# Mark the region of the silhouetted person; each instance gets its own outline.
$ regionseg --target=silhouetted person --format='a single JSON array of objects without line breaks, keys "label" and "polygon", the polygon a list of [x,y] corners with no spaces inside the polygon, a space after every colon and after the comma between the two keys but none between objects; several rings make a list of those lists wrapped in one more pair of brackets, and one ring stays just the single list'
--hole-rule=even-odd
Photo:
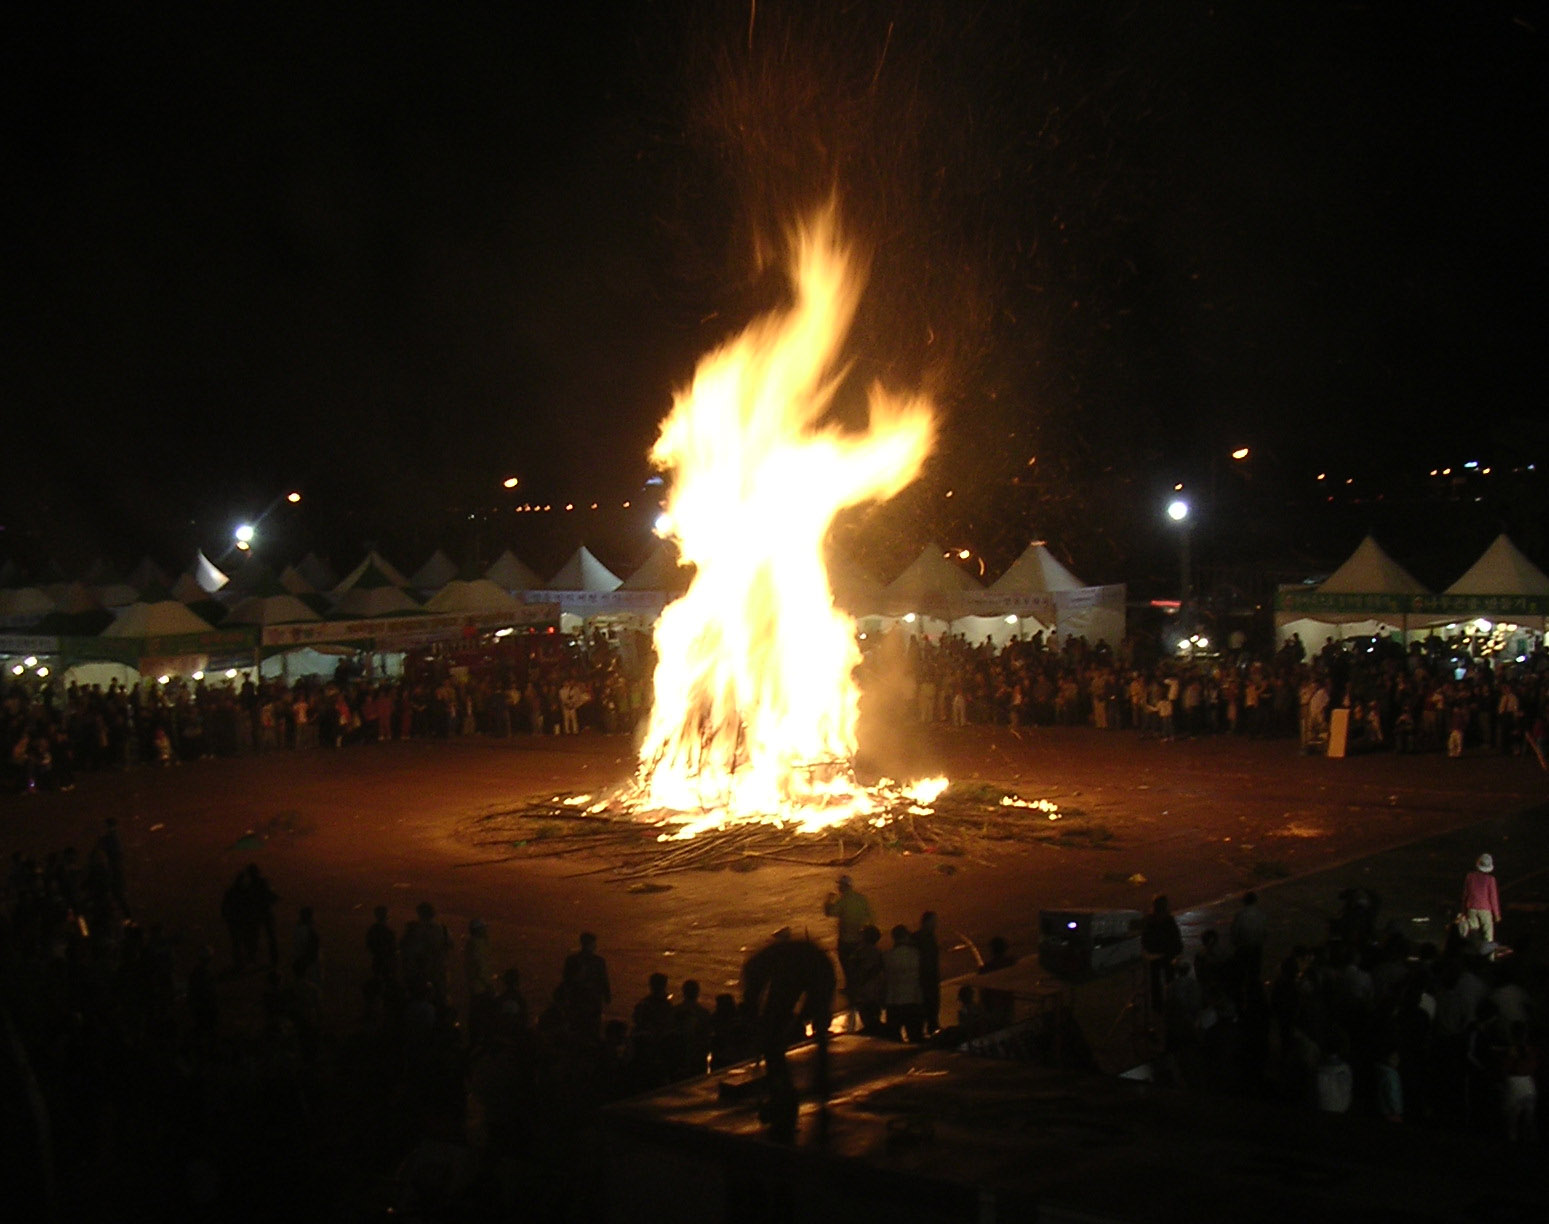
[{"label": "silhouetted person", "polygon": [[605,958],[596,952],[597,936],[589,931],[580,934],[579,949],[567,955],[562,968],[562,981],[577,1030],[595,1038],[600,1028],[602,1009],[612,1002]]},{"label": "silhouetted person", "polygon": [[937,916],[934,911],[927,910],[922,915],[919,928],[913,933],[912,940],[919,954],[919,978],[925,1029],[926,1033],[933,1033],[940,1028],[940,958],[936,931]]},{"label": "silhouetted person", "polygon": [[769,1121],[775,1133],[788,1136],[794,1129],[796,1110],[795,1090],[786,1060],[787,1047],[802,1038],[808,1025],[812,1026],[817,1048],[813,1089],[826,1102],[828,1091],[827,1058],[828,1033],[836,984],[834,965],[827,951],[807,940],[773,941],[744,962],[742,977],[745,1005],[753,1012],[759,1047],[764,1059],[771,1090]]},{"label": "silhouetted person", "polygon": [[396,978],[398,974],[398,938],[388,922],[388,907],[379,905],[374,908],[374,921],[367,931],[365,942],[371,963],[371,974],[380,979]]},{"label": "silhouetted person", "polygon": [[[1015,1001],[1014,992],[1006,989],[986,986],[980,988],[978,1009],[980,1020],[986,1031],[995,1031],[1009,1026],[1014,1021]],[[1017,958],[1011,954],[1006,940],[997,934],[988,944],[990,955],[978,969],[978,973],[986,975],[1014,965]]]},{"label": "silhouetted person", "polygon": [[1172,980],[1174,963],[1182,951],[1181,933],[1165,895],[1158,895],[1154,898],[1151,912],[1143,919],[1141,933],[1141,948],[1147,958],[1151,1004],[1157,1014],[1161,1015],[1165,1006],[1166,989]]}]

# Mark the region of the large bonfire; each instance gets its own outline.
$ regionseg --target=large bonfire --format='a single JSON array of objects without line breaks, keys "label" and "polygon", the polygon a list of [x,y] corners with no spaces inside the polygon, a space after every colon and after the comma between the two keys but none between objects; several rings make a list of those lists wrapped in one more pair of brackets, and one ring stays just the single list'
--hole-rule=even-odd
[{"label": "large bonfire", "polygon": [[755,320],[742,333],[701,360],[690,386],[677,395],[650,457],[670,478],[664,529],[697,572],[686,595],[666,608],[655,629],[654,703],[641,749],[634,805],[664,815],[681,838],[734,822],[769,821],[815,831],[872,811],[876,798],[853,777],[859,695],[853,673],[859,661],[854,621],[834,605],[823,554],[825,537],[836,514],[846,507],[892,496],[915,478],[934,441],[933,412],[927,399],[870,388],[868,428],[857,432],[834,425],[829,413],[845,372],[841,357],[864,280],[854,255],[842,242],[832,207],[819,212],[791,234],[792,305]]}]

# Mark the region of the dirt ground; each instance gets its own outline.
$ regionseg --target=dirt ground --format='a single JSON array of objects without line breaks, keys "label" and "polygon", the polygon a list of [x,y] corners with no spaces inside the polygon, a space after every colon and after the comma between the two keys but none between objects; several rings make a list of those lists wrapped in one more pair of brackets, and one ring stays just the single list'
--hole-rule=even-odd
[{"label": "dirt ground", "polygon": [[[221,893],[242,865],[257,861],[281,896],[282,942],[300,905],[313,905],[323,938],[328,1008],[342,1018],[353,1010],[366,969],[363,939],[374,904],[387,904],[400,928],[420,900],[431,900],[459,940],[474,915],[488,921],[498,963],[519,966],[530,1001],[545,999],[579,930],[595,930],[610,964],[616,1013],[626,1015],[653,971],[700,979],[708,996],[732,987],[744,955],[782,925],[831,939],[821,906],[835,870],[774,863],[749,871],[693,871],[661,877],[658,890],[633,891],[585,855],[522,861],[472,843],[469,824],[483,814],[558,793],[601,792],[625,779],[634,768],[627,740],[586,735],[574,738],[414,742],[84,775],[75,792],[0,798],[0,851],[41,854],[73,843],[84,855],[108,815],[118,816],[126,845],[130,898],[143,922],[159,921],[176,933],[186,962],[206,943],[223,963],[230,954],[219,916]],[[1000,933],[1021,953],[1034,948],[1040,908],[1142,908],[1162,890],[1179,910],[1549,802],[1549,777],[1532,758],[1373,755],[1345,760],[1302,757],[1290,742],[1213,739],[1163,743],[1085,729],[930,728],[906,746],[920,773],[987,782],[1076,811],[1086,835],[956,857],[875,849],[850,870],[884,928],[935,908],[945,933],[943,976],[971,970],[969,945]]]}]

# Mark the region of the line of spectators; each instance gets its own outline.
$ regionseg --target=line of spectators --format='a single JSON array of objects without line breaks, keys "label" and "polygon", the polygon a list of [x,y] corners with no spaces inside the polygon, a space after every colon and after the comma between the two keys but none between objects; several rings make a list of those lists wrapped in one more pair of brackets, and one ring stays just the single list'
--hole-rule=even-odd
[{"label": "line of spectators", "polygon": [[1192,958],[1165,956],[1168,981],[1159,1016],[1167,1053],[1162,1065],[1176,1082],[1192,1088],[1252,1094],[1330,1113],[1360,1113],[1402,1123],[1473,1131],[1523,1143],[1537,1138],[1537,1083],[1542,1075],[1549,1008],[1549,977],[1517,948],[1514,956],[1452,928],[1444,945],[1413,945],[1403,931],[1380,921],[1380,899],[1367,888],[1346,889],[1325,944],[1294,948],[1267,978],[1260,967],[1264,930],[1251,894],[1227,931],[1206,930]]},{"label": "line of spectators", "polygon": [[1271,657],[1258,658],[1238,651],[1219,657],[1137,662],[1133,640],[1117,650],[1074,637],[1053,648],[1039,635],[997,646],[947,634],[937,640],[900,636],[867,641],[863,684],[901,678],[903,709],[921,722],[966,725],[1087,726],[1104,730],[1130,730],[1163,739],[1220,734],[1298,739],[1310,751],[1325,742],[1332,710],[1350,708],[1349,750],[1448,751],[1455,756],[1472,747],[1516,754],[1545,743],[1549,690],[1549,654],[1542,647],[1520,660],[1477,659],[1436,635],[1404,647],[1388,637],[1328,643],[1311,659],[1297,637]]},{"label": "line of spectators", "polygon": [[214,757],[412,739],[577,733],[584,729],[620,734],[632,730],[646,704],[647,683],[624,668],[621,656],[600,636],[588,644],[504,673],[454,674],[450,668],[421,668],[413,678],[379,682],[350,675],[343,669],[331,679],[312,676],[292,680],[195,681],[177,677],[131,686],[53,686],[33,680],[12,682],[0,700],[0,721],[6,746],[5,781],[9,790],[72,789],[78,772],[142,763],[168,765]]}]

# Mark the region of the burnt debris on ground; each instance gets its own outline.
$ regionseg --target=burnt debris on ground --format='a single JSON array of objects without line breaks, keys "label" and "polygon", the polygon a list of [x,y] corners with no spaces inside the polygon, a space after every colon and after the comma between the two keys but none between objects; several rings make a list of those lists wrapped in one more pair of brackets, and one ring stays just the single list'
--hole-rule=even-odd
[{"label": "burnt debris on ground", "polygon": [[755,870],[762,862],[814,867],[847,867],[873,852],[936,855],[985,863],[1011,844],[1117,849],[1111,828],[1080,811],[983,783],[952,784],[927,804],[879,786],[873,793],[876,809],[815,832],[800,830],[798,820],[742,820],[682,838],[673,836],[685,814],[631,809],[620,799],[581,794],[562,794],[480,814],[464,821],[458,835],[485,853],[465,866],[530,859],[571,858],[578,860],[576,875],[607,875],[619,881],[639,881],[690,870]]}]

